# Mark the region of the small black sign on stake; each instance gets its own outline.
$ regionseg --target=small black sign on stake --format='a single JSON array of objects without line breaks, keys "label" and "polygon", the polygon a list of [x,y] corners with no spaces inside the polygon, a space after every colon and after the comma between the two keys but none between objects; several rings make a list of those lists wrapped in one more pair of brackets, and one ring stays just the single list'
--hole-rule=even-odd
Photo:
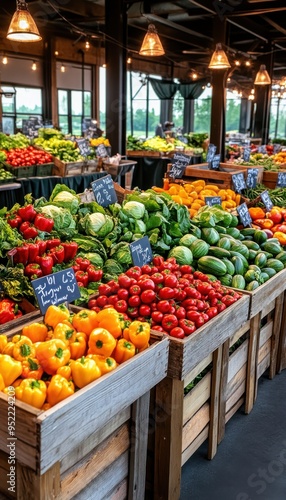
[{"label": "small black sign on stake", "polygon": [[88,142],[86,139],[78,139],[77,142],[78,147],[80,150],[80,154],[85,157],[89,155],[91,150],[90,149]]},{"label": "small black sign on stake", "polygon": [[96,153],[97,157],[99,157],[104,158],[109,156],[106,148],[103,144],[101,144],[96,147]]},{"label": "small black sign on stake", "polygon": [[103,207],[106,207],[117,202],[117,196],[114,187],[113,181],[111,175],[108,175],[96,180],[91,183],[91,185],[94,195],[96,202]]},{"label": "small black sign on stake", "polygon": [[53,274],[36,279],[31,282],[35,292],[42,315],[44,314],[49,306],[61,304],[65,302],[72,302],[80,297],[80,291],[76,280],[74,271],[71,267]]},{"label": "small black sign on stake", "polygon": [[281,149],[281,144],[275,143],[273,145],[273,154],[277,154]]},{"label": "small black sign on stake", "polygon": [[175,153],[173,158],[172,161],[172,166],[169,172],[169,177],[176,178],[181,178],[184,174],[186,167],[189,165],[190,161],[190,156],[182,154],[183,153]]},{"label": "small black sign on stake", "polygon": [[221,205],[222,201],[222,198],[219,196],[207,197],[207,195],[204,199],[205,203],[210,206],[217,205],[215,204]]},{"label": "small black sign on stake", "polygon": [[239,193],[244,189],[246,188],[246,185],[243,173],[239,173],[237,174],[233,174],[232,179],[232,181],[236,192],[237,191]]},{"label": "small black sign on stake", "polygon": [[134,242],[130,243],[130,248],[133,265],[142,267],[142,266],[151,262],[153,258],[153,256],[150,244],[149,239],[147,236],[143,236],[145,237],[139,239]]},{"label": "small black sign on stake", "polygon": [[273,204],[271,198],[270,198],[268,190],[266,190],[262,192],[260,196],[263,203],[267,211],[269,211],[273,208]]},{"label": "small black sign on stake", "polygon": [[216,154],[218,155],[214,155],[212,160],[211,160],[209,164],[209,168],[213,170],[219,170],[220,164],[220,154]]},{"label": "small black sign on stake", "polygon": [[246,186],[251,189],[256,187],[258,178],[259,169],[257,168],[249,168],[247,172]]},{"label": "small black sign on stake", "polygon": [[209,144],[208,150],[207,153],[206,161],[209,163],[212,161],[215,154],[217,148],[216,147],[214,144]]},{"label": "small black sign on stake", "polygon": [[283,171],[279,172],[278,171],[277,183],[276,187],[286,187],[286,172],[281,172]]},{"label": "small black sign on stake", "polygon": [[245,147],[243,151],[243,159],[245,162],[249,162],[251,153],[251,148],[249,147]]},{"label": "small black sign on stake", "polygon": [[237,206],[237,210],[240,220],[244,227],[249,226],[251,226],[252,222],[252,220],[247,206],[246,203],[242,203],[241,205]]}]

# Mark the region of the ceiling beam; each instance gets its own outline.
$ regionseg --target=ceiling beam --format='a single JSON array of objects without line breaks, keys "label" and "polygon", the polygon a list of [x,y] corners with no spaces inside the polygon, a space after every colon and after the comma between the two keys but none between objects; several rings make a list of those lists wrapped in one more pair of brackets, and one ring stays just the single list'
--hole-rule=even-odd
[{"label": "ceiling beam", "polygon": [[278,31],[283,34],[286,35],[286,29],[281,26],[277,23],[275,22],[267,16],[263,16],[263,19],[267,21],[269,25],[270,24],[273,27]]},{"label": "ceiling beam", "polygon": [[214,39],[211,37],[203,34],[180,25],[162,17],[154,14],[148,14],[148,19],[150,19],[160,23],[166,25],[179,31],[181,31],[192,36],[195,36],[199,38],[203,38],[207,40],[211,41]]}]

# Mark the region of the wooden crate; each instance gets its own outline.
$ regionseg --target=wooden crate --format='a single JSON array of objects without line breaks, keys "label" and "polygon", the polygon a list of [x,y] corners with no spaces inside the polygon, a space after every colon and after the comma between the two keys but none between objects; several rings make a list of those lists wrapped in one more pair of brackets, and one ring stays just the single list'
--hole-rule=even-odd
[{"label": "wooden crate", "polygon": [[220,401],[218,443],[223,439],[225,424],[244,403],[244,410],[247,415],[252,410],[257,396],[258,380],[265,371],[269,368],[269,378],[273,378],[277,371],[279,343],[284,305],[284,299],[286,284],[286,268],[255,290],[251,292],[242,292],[250,297],[249,318],[243,325],[231,338],[227,340],[223,348]]},{"label": "wooden crate", "polygon": [[237,165],[230,162],[228,163],[220,163],[220,164],[222,167],[229,166],[229,165],[240,169],[243,171],[245,179],[247,178],[248,170],[251,169],[258,169],[258,172],[257,183],[263,183],[264,167],[260,165],[249,165],[237,164]]},{"label": "wooden crate", "polygon": [[[276,172],[269,170],[263,172],[263,178],[262,183],[267,187],[271,189],[275,189],[277,184],[278,176],[278,171]],[[284,172],[286,173],[285,167],[279,169],[280,172]]]},{"label": "wooden crate", "polygon": [[[169,341],[167,336],[153,332],[150,347],[121,365],[114,371],[98,379],[47,411],[40,411],[24,403],[16,401],[14,406],[16,425],[14,440],[8,440],[9,436],[7,427],[8,411],[8,396],[0,392],[0,494],[9,495],[7,477],[9,471],[7,443],[15,442],[16,471],[16,493],[11,492],[10,498],[28,498],[32,500],[57,498],[64,499],[78,499],[95,498],[99,500],[109,498],[114,500],[127,498],[140,500],[144,498],[149,409],[149,390],[166,376],[167,370]],[[9,335],[17,334],[20,330],[14,329]]]},{"label": "wooden crate", "polygon": [[161,154],[165,154],[158,151],[151,151],[131,150],[127,150],[126,152],[126,156],[129,157],[159,157],[163,155]]},{"label": "wooden crate", "polygon": [[284,294],[284,305],[282,317],[281,327],[280,332],[280,336],[278,349],[277,364],[277,372],[280,373],[282,369],[286,369],[286,307],[285,309],[286,301],[286,291]]},{"label": "wooden crate", "polygon": [[212,170],[208,168],[208,163],[202,163],[197,165],[190,165],[186,167],[184,175],[179,181],[182,182],[191,182],[195,180],[201,179],[208,183],[213,184],[217,184],[221,189],[225,189],[229,188],[233,189],[232,177],[234,174],[243,173],[246,177],[246,172],[238,166],[234,166],[229,164],[221,164],[220,170]]},{"label": "wooden crate", "polygon": [[84,169],[85,162],[81,161],[69,162],[65,162],[61,161],[58,157],[53,156],[53,160],[54,166],[53,165],[52,175],[61,176],[63,177],[73,175],[79,175],[83,173]]},{"label": "wooden crate", "polygon": [[[155,422],[155,430],[152,450],[154,467],[153,474],[154,482],[151,488],[155,498],[177,500],[180,496],[181,467],[204,441],[209,437],[208,458],[213,458],[216,452],[217,444],[219,400],[223,347],[226,340],[238,330],[248,320],[250,298],[245,294],[243,297],[205,325],[183,340],[170,338],[170,347],[168,369],[168,376],[154,388],[155,394],[154,415],[150,419]],[[184,397],[184,388],[208,367],[207,371],[200,382]]]}]

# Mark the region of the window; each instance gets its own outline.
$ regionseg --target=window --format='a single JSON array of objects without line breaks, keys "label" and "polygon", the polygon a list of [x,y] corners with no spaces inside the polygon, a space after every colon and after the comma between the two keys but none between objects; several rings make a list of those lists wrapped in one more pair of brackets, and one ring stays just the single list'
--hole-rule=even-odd
[{"label": "window", "polygon": [[131,72],[128,72],[127,93],[127,135],[131,134],[140,137],[153,137],[155,134],[156,125],[160,122],[160,100],[155,93],[146,75]]},{"label": "window", "polygon": [[227,91],[226,115],[226,132],[230,132],[235,133],[239,132],[240,121],[241,101],[241,97],[237,95],[237,93]]},{"label": "window", "polygon": [[58,89],[58,104],[59,124],[61,131],[65,134],[71,133],[72,135],[82,136],[82,128],[83,118],[91,118],[91,92],[87,91],[84,92],[75,90],[68,90]]},{"label": "window", "polygon": [[8,93],[2,95],[2,109],[3,115],[2,122],[3,132],[11,134],[17,132],[18,130],[22,130],[23,120],[27,120],[31,117],[37,117],[42,119],[42,89],[36,88],[13,87],[16,93],[11,93],[11,97],[7,97],[12,87],[2,86],[2,91]]},{"label": "window", "polygon": [[194,132],[199,133],[206,133],[210,134],[210,129],[211,107],[212,91],[211,87],[206,87],[204,91],[199,98],[194,101]]}]

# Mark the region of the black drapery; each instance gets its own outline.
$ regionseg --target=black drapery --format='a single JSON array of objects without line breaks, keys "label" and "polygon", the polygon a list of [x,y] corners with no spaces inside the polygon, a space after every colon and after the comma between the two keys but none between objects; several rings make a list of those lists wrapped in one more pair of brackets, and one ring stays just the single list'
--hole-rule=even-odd
[{"label": "black drapery", "polygon": [[161,80],[149,78],[149,80],[151,84],[154,91],[159,99],[164,100],[166,99],[169,100],[173,98],[175,94],[178,89],[178,84],[175,84],[177,83],[171,81]]},{"label": "black drapery", "polygon": [[207,80],[206,79],[202,79],[195,82],[189,83],[181,83],[178,85],[178,89],[184,99],[194,99],[192,100],[199,98],[202,93],[207,82]]}]

